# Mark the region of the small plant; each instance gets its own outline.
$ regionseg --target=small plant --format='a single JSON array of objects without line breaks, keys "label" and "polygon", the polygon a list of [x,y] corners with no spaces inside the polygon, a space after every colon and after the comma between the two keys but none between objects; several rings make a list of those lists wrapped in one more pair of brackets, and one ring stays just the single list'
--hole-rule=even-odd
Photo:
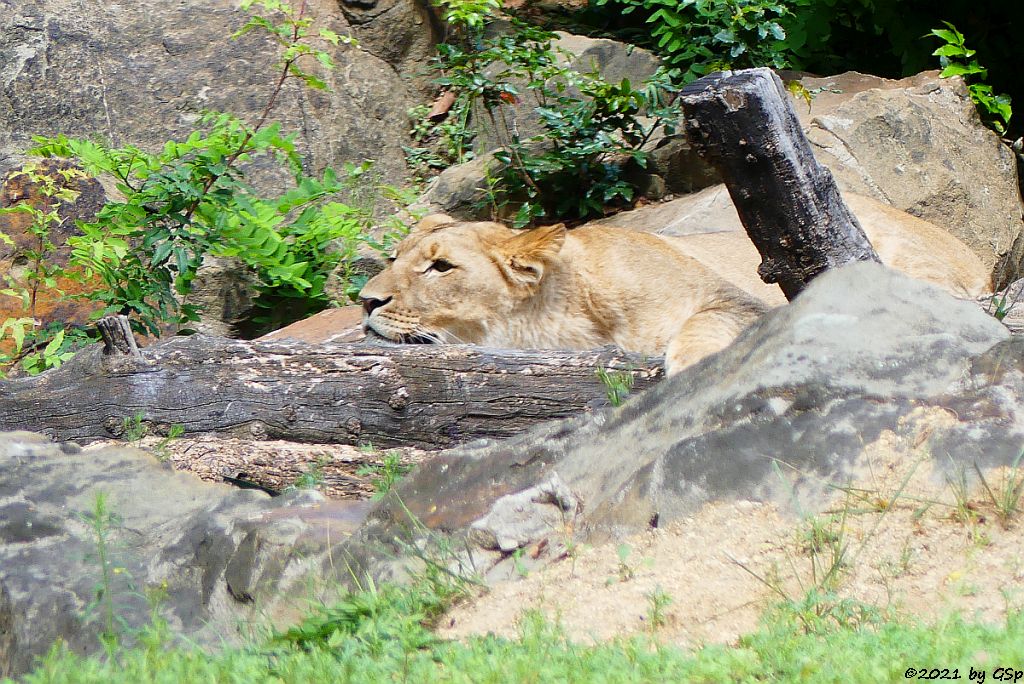
[{"label": "small plant", "polygon": [[116,624],[118,620],[115,609],[115,576],[124,574],[124,568],[116,567],[112,558],[111,538],[114,530],[119,524],[119,518],[109,508],[105,493],[99,491],[94,498],[93,507],[89,514],[83,517],[84,522],[90,527],[95,545],[96,560],[100,571],[100,578],[95,587],[93,600],[90,604],[90,609],[99,611],[103,627],[99,638],[108,651],[112,651],[118,644],[120,632]]},{"label": "small plant", "polygon": [[971,527],[985,520],[978,511],[977,505],[971,500],[970,489],[967,479],[966,469],[961,466],[957,466],[953,475],[945,477],[953,497],[954,501],[951,517],[956,521]]},{"label": "small plant", "polygon": [[370,483],[374,490],[373,498],[379,499],[392,490],[401,478],[411,470],[412,466],[401,463],[401,454],[395,450],[385,453],[380,464],[368,464],[361,467],[356,471],[358,475],[371,477]]},{"label": "small plant", "polygon": [[525,578],[529,576],[529,570],[524,561],[522,560],[525,553],[525,549],[521,547],[515,550],[512,554],[512,560],[515,571],[520,578]]},{"label": "small plant", "polygon": [[459,107],[454,114],[436,122],[427,119],[430,109],[427,105],[420,105],[409,110],[408,115],[412,125],[410,133],[417,147],[403,147],[408,165],[413,171],[418,180],[423,181],[432,174],[454,164],[462,163],[475,157],[471,149],[472,142],[475,135],[469,125],[470,107]]},{"label": "small plant", "polygon": [[616,548],[616,553],[618,560],[616,571],[616,575],[619,582],[627,582],[635,577],[635,569],[629,561],[632,552],[632,548],[629,544],[621,543]]},{"label": "small plant", "polygon": [[[676,80],[687,83],[713,71],[762,66],[781,68],[789,66],[787,36],[781,20],[792,14],[787,2],[775,0],[619,0],[624,15],[639,9],[648,12],[646,22],[651,25],[650,36],[670,67]],[[610,0],[597,0],[597,6],[607,5]]]},{"label": "small plant", "polygon": [[1005,94],[996,94],[991,86],[983,82],[987,78],[988,70],[980,65],[975,57],[976,51],[967,47],[964,36],[950,22],[943,22],[947,28],[943,29],[932,29],[930,35],[938,38],[945,43],[933,52],[933,56],[938,56],[942,67],[940,77],[962,76],[966,83],[971,97],[985,123],[1001,135],[1005,135],[1012,115],[1011,98]]},{"label": "small plant", "polygon": [[1010,467],[995,488],[990,486],[979,467],[975,464],[975,470],[988,496],[998,518],[1004,527],[1008,527],[1014,518],[1020,511],[1021,498],[1024,493],[1024,475],[1019,467],[1024,451],[1022,451],[1014,459]]},{"label": "small plant", "polygon": [[152,450],[160,461],[167,461],[170,457],[170,452],[169,447],[172,442],[181,437],[185,431],[183,424],[172,424],[167,430],[167,434],[162,437],[154,446]]},{"label": "small plant", "polygon": [[659,586],[644,595],[648,603],[647,620],[652,632],[655,632],[668,624],[668,618],[666,610],[673,601],[672,597]]},{"label": "small plant", "polygon": [[331,460],[327,457],[320,457],[304,472],[296,478],[294,482],[288,489],[290,490],[319,489],[324,483],[325,478],[323,469]]},{"label": "small plant", "polygon": [[986,307],[986,311],[999,321],[1003,321],[1010,311],[1016,305],[1024,291],[1024,287],[1014,287],[1014,283],[1010,282],[1002,291],[993,295]]},{"label": "small plant", "polygon": [[811,558],[812,581],[815,587],[828,591],[834,591],[838,586],[842,572],[847,566],[847,557],[848,547],[845,538],[847,507],[840,514],[823,518],[813,517],[808,520],[807,527],[803,534],[805,551]]},{"label": "small plant", "polygon": [[631,391],[635,380],[633,374],[628,371],[621,371],[611,372],[600,366],[596,371],[597,378],[604,385],[609,403],[614,407],[621,406],[624,401]]},{"label": "small plant", "polygon": [[141,441],[149,432],[149,427],[144,421],[145,413],[140,411],[129,417],[125,417],[122,422],[122,432],[121,436],[125,441],[136,443]]},{"label": "small plant", "polygon": [[910,539],[907,539],[902,546],[899,556],[895,559],[890,559],[883,562],[884,567],[888,570],[892,577],[902,577],[909,573],[915,554],[914,550],[910,543]]},{"label": "small plant", "polygon": [[[54,322],[44,325],[38,317],[41,298],[60,299],[66,296],[62,288],[65,284],[84,281],[83,275],[78,269],[61,267],[56,262],[57,245],[53,241],[55,234],[62,228],[65,221],[60,214],[61,208],[74,202],[80,194],[74,184],[86,176],[80,169],[68,168],[44,169],[30,162],[10,176],[26,183],[38,197],[37,201],[22,200],[9,207],[0,208],[0,215],[25,214],[31,219],[26,231],[31,243],[15,252],[13,261],[25,264],[0,275],[0,295],[17,299],[21,304],[21,315],[0,321],[0,343],[6,344],[6,349],[0,349],[0,377],[12,366],[19,364],[24,372],[33,375],[59,366],[74,354],[75,350],[92,341],[94,337],[77,327],[65,327],[62,323]],[[14,240],[0,230],[0,243],[16,248]]]}]

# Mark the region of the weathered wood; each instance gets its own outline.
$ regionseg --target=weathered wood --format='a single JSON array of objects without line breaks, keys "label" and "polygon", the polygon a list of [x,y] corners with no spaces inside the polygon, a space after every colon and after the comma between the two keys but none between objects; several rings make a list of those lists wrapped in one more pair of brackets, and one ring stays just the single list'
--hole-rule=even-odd
[{"label": "weathered wood", "polygon": [[522,350],[505,351],[457,345],[312,345],[300,342],[251,342],[202,336],[173,339],[141,350],[144,362],[121,368],[105,362],[99,345],[81,353],[59,369],[35,377],[0,381],[0,431],[21,430],[43,431],[63,441],[119,436],[125,421],[139,414],[150,427],[183,425],[187,433],[214,432],[259,438],[276,438],[307,442],[442,447],[480,437],[505,438],[538,422],[568,416],[605,401],[605,389],[595,375],[596,367],[631,371],[638,391],[663,376],[658,362],[609,349],[584,352]]},{"label": "weathered wood", "polygon": [[827,269],[859,260],[879,260],[855,217],[846,206],[830,172],[816,161],[782,82],[769,68],[710,74],[685,88],[682,94],[686,130],[691,143],[709,159],[722,176],[748,234],[764,259],[757,272],[766,283],[778,283],[790,301],[816,276]]},{"label": "weathered wood", "polygon": [[106,316],[97,321],[96,326],[104,343],[104,355],[121,355],[128,356],[138,359],[142,358],[127,317],[123,315],[116,315],[112,316]]}]

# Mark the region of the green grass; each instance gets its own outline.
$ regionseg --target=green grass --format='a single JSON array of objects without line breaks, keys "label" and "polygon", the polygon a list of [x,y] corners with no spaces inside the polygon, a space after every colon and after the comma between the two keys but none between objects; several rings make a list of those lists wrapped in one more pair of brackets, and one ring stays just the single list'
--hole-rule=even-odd
[{"label": "green grass", "polygon": [[966,682],[970,668],[1021,667],[1020,655],[1024,650],[1024,616],[1015,613],[1002,625],[975,624],[955,615],[928,626],[907,621],[824,620],[810,632],[796,614],[806,606],[781,607],[771,611],[760,629],[731,647],[711,646],[689,652],[641,638],[592,646],[570,642],[559,628],[535,615],[526,617],[519,638],[476,637],[464,643],[441,640],[428,628],[447,598],[422,586],[409,588],[384,586],[353,594],[338,604],[315,611],[303,624],[262,643],[210,654],[194,648],[170,647],[166,628],[158,623],[140,635],[137,646],[108,655],[84,658],[57,647],[23,681],[33,683],[67,683],[290,682],[747,682],[772,681],[853,682],[903,681],[906,669],[959,668],[959,677]]}]

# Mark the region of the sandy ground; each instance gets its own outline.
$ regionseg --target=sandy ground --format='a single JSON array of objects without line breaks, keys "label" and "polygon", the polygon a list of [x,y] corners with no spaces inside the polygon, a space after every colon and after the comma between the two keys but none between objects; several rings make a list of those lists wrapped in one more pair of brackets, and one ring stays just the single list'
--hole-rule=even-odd
[{"label": "sandy ground", "polygon": [[[901,444],[890,434],[866,449],[861,479],[837,492],[829,509],[812,517],[768,503],[744,501],[710,504],[687,520],[619,542],[584,548],[557,562],[504,583],[452,610],[443,622],[442,635],[456,638],[485,633],[514,636],[524,612],[535,610],[560,623],[573,639],[589,641],[646,632],[688,648],[710,643],[733,643],[741,635],[755,630],[766,608],[785,599],[800,600],[814,587],[833,586],[840,597],[856,599],[893,614],[937,618],[956,610],[985,621],[1001,621],[1009,610],[1024,607],[1024,512],[1002,521],[982,483],[971,485],[967,499],[957,494],[959,477],[933,473],[925,430]],[[1024,474],[998,468],[985,473],[985,480],[997,497],[1011,477],[1024,480]],[[655,602],[670,599],[655,626]]]}]

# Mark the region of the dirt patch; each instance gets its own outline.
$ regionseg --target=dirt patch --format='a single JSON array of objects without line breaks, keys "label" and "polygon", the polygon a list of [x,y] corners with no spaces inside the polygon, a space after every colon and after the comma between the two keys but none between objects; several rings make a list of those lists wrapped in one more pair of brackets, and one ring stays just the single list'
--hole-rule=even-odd
[{"label": "dirt patch", "polygon": [[[157,437],[145,437],[129,444],[148,450],[161,460],[170,463],[175,470],[190,472],[207,481],[226,482],[242,486],[249,485],[278,493],[294,486],[314,487],[330,498],[363,499],[374,494],[374,480],[386,466],[387,461],[394,459],[403,470],[410,468],[434,453],[407,447],[386,450],[345,445],[304,444],[277,440],[257,441],[208,435],[190,435],[170,440]],[[114,445],[125,446],[125,441],[101,441],[90,444],[86,450]]]},{"label": "dirt patch", "polygon": [[[912,417],[913,428],[900,437],[888,432],[864,449],[860,472],[854,482],[838,483],[829,509],[814,515],[802,515],[790,506],[744,501],[710,504],[680,523],[616,542],[583,549],[545,567],[496,586],[487,593],[449,612],[442,634],[458,638],[485,633],[514,636],[523,613],[534,609],[561,623],[572,638],[585,641],[655,631],[659,639],[687,647],[710,643],[732,643],[741,635],[755,629],[766,607],[787,597],[797,601],[818,585],[832,586],[840,598],[851,598],[892,613],[935,618],[954,610],[985,621],[1003,620],[1009,610],[1024,606],[1024,550],[1020,512],[1003,522],[985,487],[976,478],[964,499],[957,477],[940,474],[928,449],[928,436],[935,426],[955,419],[941,411],[921,412]],[[997,497],[1014,474],[1005,468],[985,471],[984,478]],[[669,597],[672,603],[662,608],[662,626],[652,627],[657,596]],[[974,474],[968,463],[964,475]]]}]

